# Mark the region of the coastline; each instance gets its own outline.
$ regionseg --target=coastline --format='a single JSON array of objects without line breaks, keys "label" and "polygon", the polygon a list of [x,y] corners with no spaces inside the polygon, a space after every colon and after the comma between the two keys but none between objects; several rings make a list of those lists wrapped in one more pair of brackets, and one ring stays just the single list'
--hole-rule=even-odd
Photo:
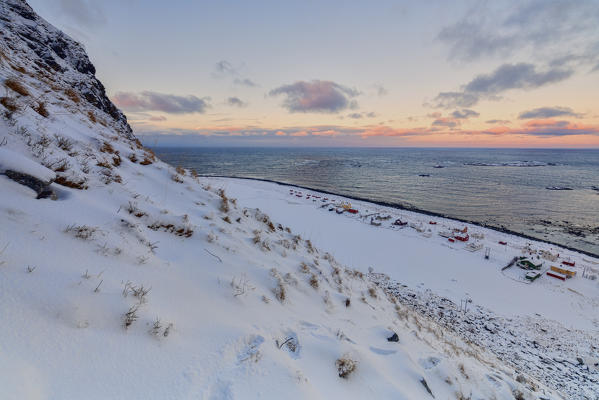
[{"label": "coastline", "polygon": [[535,237],[503,227],[499,227],[487,224],[465,219],[451,216],[441,213],[426,210],[411,206],[406,206],[401,204],[378,201],[351,195],[346,195],[333,192],[300,185],[293,184],[262,178],[243,177],[237,176],[215,175],[198,175],[202,178],[220,178],[239,179],[271,183],[287,187],[293,187],[322,193],[330,195],[338,196],[391,208],[418,213],[424,215],[443,218],[463,223],[471,224],[480,227],[496,231],[497,232],[516,236],[523,239],[531,240],[560,247],[572,251],[595,258],[599,258],[599,254],[540,238]]}]

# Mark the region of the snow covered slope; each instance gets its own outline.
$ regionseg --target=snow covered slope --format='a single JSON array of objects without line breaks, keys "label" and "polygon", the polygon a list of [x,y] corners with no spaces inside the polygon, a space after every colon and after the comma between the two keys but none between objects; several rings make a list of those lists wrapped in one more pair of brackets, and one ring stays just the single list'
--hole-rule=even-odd
[{"label": "snow covered slope", "polygon": [[33,190],[0,174],[0,398],[4,399],[225,399],[241,398],[512,399],[564,398],[561,394],[538,382],[525,371],[516,371],[489,351],[465,339],[427,315],[401,304],[397,297],[373,283],[363,271],[337,261],[337,257],[269,217],[267,206],[262,211],[228,197],[227,192],[187,171],[164,164],[134,138],[124,116],[107,99],[82,48],[35,14],[23,0],[3,0],[0,4],[0,81],[7,96],[0,97],[0,158],[20,173],[57,177],[51,185],[57,200],[37,199]]}]

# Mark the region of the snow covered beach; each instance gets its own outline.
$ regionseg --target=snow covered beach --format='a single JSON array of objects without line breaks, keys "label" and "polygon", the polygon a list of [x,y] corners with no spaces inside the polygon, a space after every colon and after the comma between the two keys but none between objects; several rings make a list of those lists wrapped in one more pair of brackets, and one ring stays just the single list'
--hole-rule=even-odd
[{"label": "snow covered beach", "polygon": [[[597,271],[599,259],[552,245],[453,220],[426,215],[304,189],[297,189],[302,195],[290,194],[289,187],[266,182],[221,178],[203,178],[223,187],[233,196],[253,207],[268,209],[273,218],[295,227],[304,236],[332,252],[338,253],[338,260],[365,271],[370,267],[377,272],[383,272],[411,287],[423,286],[458,302],[465,297],[473,298],[479,304],[490,307],[507,314],[540,314],[548,318],[559,320],[573,328],[599,329],[599,312],[591,310],[598,298],[597,281],[581,278],[584,269]],[[559,265],[562,260],[570,259],[578,265],[578,277],[564,282],[545,276],[531,284],[521,277],[519,268],[500,271],[513,257],[525,254],[523,249],[530,244],[530,248],[560,255],[560,259],[553,262],[543,259],[546,271],[550,265]],[[491,249],[490,260],[483,259],[484,251],[468,252],[464,243],[448,242],[447,238],[439,236],[440,232],[468,227],[470,234],[485,236],[479,240],[473,237],[469,240],[478,242]],[[329,211],[331,204],[338,204],[349,201],[360,212],[356,216],[346,213],[342,215]],[[424,232],[408,226],[401,228],[392,224],[398,218],[412,224]],[[376,216],[390,216],[379,226],[373,226],[369,221]],[[533,302],[527,300],[531,296],[537,300]],[[577,295],[572,291],[580,292],[584,297]],[[433,234],[427,238],[427,230]],[[577,309],[573,314],[571,308]]]},{"label": "snow covered beach", "polygon": [[[599,259],[551,245],[461,222],[383,206],[304,189],[296,189],[272,183],[232,178],[204,178],[224,188],[242,202],[268,211],[278,220],[295,227],[301,234],[337,255],[339,260],[363,271],[371,269],[373,280],[390,289],[421,312],[428,313],[458,330],[469,339],[500,354],[524,368],[535,371],[549,382],[559,381],[573,390],[587,379],[597,379],[598,373],[595,365],[598,361],[594,348],[599,332],[599,293],[597,280],[582,278],[584,270],[589,277],[596,273]],[[573,354],[588,351],[591,373],[579,379],[563,380],[551,368],[543,370],[543,364],[559,364],[569,357],[571,363],[557,369],[581,370]],[[515,266],[502,270],[514,256],[530,255],[531,250],[544,265],[541,276],[532,283],[525,278],[526,271]],[[483,249],[473,252],[467,251],[467,244],[458,241],[450,242],[438,232],[467,228],[473,240],[483,245]],[[546,275],[551,265],[560,265],[562,259],[576,264],[577,276],[564,282]],[[355,215],[330,211],[330,205],[349,202],[360,212]],[[553,261],[538,257],[544,251],[561,257]],[[400,228],[392,224],[398,218],[410,224]],[[381,226],[371,225],[372,218],[378,216]],[[484,259],[485,247],[490,247],[490,258]],[[443,304],[444,316],[439,315],[438,304]],[[519,358],[518,354],[530,353],[532,357]],[[506,347],[505,340],[512,343]]]}]

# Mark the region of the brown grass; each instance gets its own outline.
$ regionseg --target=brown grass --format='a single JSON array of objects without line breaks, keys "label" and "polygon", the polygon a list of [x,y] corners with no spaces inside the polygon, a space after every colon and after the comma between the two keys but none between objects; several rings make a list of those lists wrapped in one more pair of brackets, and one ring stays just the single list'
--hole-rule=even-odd
[{"label": "brown grass", "polygon": [[282,303],[285,301],[286,297],[286,291],[285,286],[282,280],[280,279],[279,278],[278,284],[273,291],[276,298]]},{"label": "brown grass", "polygon": [[97,166],[104,167],[102,168],[112,169],[112,165],[105,161],[98,161]]},{"label": "brown grass", "polygon": [[131,162],[136,163],[137,163],[138,160],[136,155],[135,153],[131,153],[128,157]]},{"label": "brown grass", "polygon": [[133,141],[137,148],[139,149],[143,149],[143,146],[139,140],[140,139],[136,139]]},{"label": "brown grass", "polygon": [[17,66],[11,65],[11,66],[14,70],[23,74],[25,74],[27,72],[25,68],[21,66]]},{"label": "brown grass", "polygon": [[370,287],[368,290],[369,295],[373,298],[377,298],[377,296],[376,289],[374,287]]},{"label": "brown grass", "polygon": [[219,189],[217,193],[221,199],[221,202],[220,209],[223,213],[227,213],[230,211],[229,200],[225,193],[224,189]]},{"label": "brown grass", "polygon": [[80,98],[78,95],[72,88],[69,88],[64,91],[65,95],[75,103],[79,103],[81,99]]},{"label": "brown grass", "polygon": [[73,144],[72,140],[66,137],[58,135],[54,135],[56,140],[57,145],[58,147],[66,152],[70,152],[72,150]]},{"label": "brown grass", "polygon": [[122,160],[118,151],[116,151],[114,156],[113,157],[113,165],[116,167],[120,166]]},{"label": "brown grass", "polygon": [[19,108],[17,102],[13,99],[9,97],[0,97],[0,104],[7,110],[6,115],[9,119],[15,111],[16,112]]},{"label": "brown grass", "polygon": [[339,377],[346,379],[354,372],[357,366],[357,361],[353,360],[347,356],[342,357],[336,360],[335,364],[337,368]]},{"label": "brown grass", "polygon": [[8,78],[4,83],[5,86],[15,92],[23,96],[29,96],[30,94],[28,90],[24,87],[22,83],[13,78]]},{"label": "brown grass", "polygon": [[64,172],[68,170],[70,166],[67,160],[65,159],[60,162],[59,163],[54,169],[55,172]]},{"label": "brown grass", "polygon": [[176,172],[181,175],[185,176],[186,175],[186,171],[183,167],[179,166],[176,167]]},{"label": "brown grass", "polygon": [[95,114],[91,111],[90,112],[89,110],[87,114],[89,119],[92,123],[96,123],[97,121]]},{"label": "brown grass", "polygon": [[115,151],[111,144],[108,142],[103,142],[103,144],[101,148],[100,149],[101,152],[112,154],[116,152]]},{"label": "brown grass", "polygon": [[71,188],[75,189],[84,190],[88,188],[85,184],[85,180],[75,181],[70,180],[67,178],[63,176],[58,176],[55,180],[54,182],[60,185]]},{"label": "brown grass", "polygon": [[319,282],[317,276],[314,274],[312,274],[309,281],[310,285],[315,289],[318,289],[319,285]]},{"label": "brown grass", "polygon": [[33,107],[34,110],[40,115],[45,118],[47,118],[49,117],[49,113],[46,107],[46,103],[41,101],[39,102],[38,102],[37,106]]},{"label": "brown grass", "polygon": [[167,232],[172,233],[178,236],[186,237],[188,238],[192,236],[194,232],[191,228],[187,227],[176,227],[175,225],[168,223],[162,223],[158,222],[148,226],[151,230],[157,231],[161,229]]}]

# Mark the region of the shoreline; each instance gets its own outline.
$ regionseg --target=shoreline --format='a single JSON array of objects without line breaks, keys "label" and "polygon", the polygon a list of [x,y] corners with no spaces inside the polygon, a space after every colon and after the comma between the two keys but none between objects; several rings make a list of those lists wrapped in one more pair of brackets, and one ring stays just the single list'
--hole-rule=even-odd
[{"label": "shoreline", "polygon": [[377,205],[401,210],[413,212],[425,215],[443,218],[470,224],[480,227],[490,229],[498,232],[515,236],[528,240],[532,240],[556,246],[585,255],[595,258],[599,258],[599,254],[544,239],[538,238],[506,228],[499,227],[483,223],[446,215],[441,213],[420,209],[416,207],[410,207],[399,204],[373,200],[356,196],[340,194],[325,190],[317,189],[300,185],[287,183],[264,178],[240,177],[236,176],[216,175],[198,175],[202,178],[218,178],[239,179],[266,182],[288,187],[294,187],[298,188],[346,198],[358,201],[366,202]]}]

